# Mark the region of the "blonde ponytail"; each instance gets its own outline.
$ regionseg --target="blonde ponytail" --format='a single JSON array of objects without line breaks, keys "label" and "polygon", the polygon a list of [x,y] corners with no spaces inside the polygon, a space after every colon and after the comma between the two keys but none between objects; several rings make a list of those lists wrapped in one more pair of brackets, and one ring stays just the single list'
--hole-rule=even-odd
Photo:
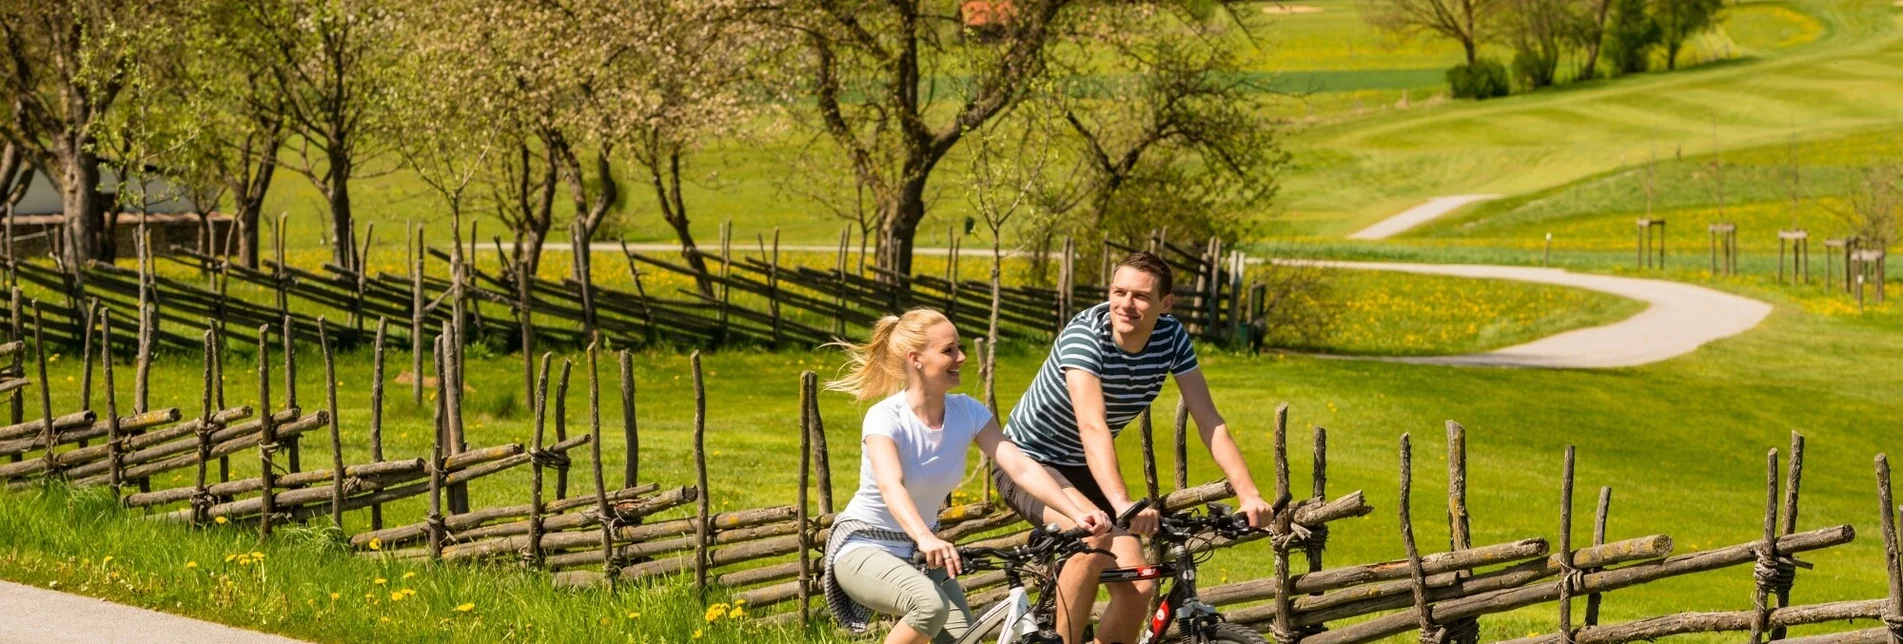
[{"label": "blonde ponytail", "polygon": [[895,393],[905,387],[907,378],[904,362],[906,354],[924,348],[926,330],[949,319],[939,312],[925,307],[907,311],[903,316],[883,316],[874,325],[870,337],[863,345],[840,341],[827,345],[840,347],[847,352],[850,361],[844,368],[847,374],[826,384],[826,389],[853,394],[858,401],[863,402]]}]

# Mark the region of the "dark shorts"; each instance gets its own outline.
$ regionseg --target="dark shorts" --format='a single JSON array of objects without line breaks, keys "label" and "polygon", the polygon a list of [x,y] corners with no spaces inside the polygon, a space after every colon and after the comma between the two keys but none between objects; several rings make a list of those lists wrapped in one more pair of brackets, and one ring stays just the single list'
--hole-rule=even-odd
[{"label": "dark shorts", "polygon": [[[1086,466],[1061,466],[1039,463],[1061,488],[1071,488],[1076,490],[1099,510],[1113,514],[1114,509]],[[999,495],[1018,515],[1034,525],[1044,523],[1047,506],[1013,481],[993,464],[990,473]]]}]

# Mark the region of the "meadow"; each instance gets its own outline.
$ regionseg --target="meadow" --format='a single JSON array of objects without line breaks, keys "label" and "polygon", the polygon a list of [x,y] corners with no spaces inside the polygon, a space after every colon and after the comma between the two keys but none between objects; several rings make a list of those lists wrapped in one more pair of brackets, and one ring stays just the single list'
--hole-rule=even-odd
[{"label": "meadow", "polygon": [[[1804,602],[1879,596],[1884,587],[1872,525],[1876,509],[1868,459],[1893,443],[1894,398],[1903,374],[1884,367],[1903,357],[1903,323],[1894,316],[1839,316],[1815,313],[1770,292],[1779,309],[1761,328],[1664,364],[1611,371],[1464,369],[1204,350],[1204,366],[1252,464],[1267,463],[1268,433],[1261,411],[1287,400],[1298,437],[1312,424],[1330,428],[1331,491],[1366,490],[1377,513],[1336,527],[1328,561],[1376,561],[1399,556],[1394,510],[1394,443],[1403,431],[1417,436],[1417,503],[1431,504],[1441,490],[1441,421],[1453,418],[1469,426],[1476,542],[1554,535],[1559,457],[1565,444],[1580,447],[1580,489],[1614,485],[1613,538],[1665,532],[1676,538],[1680,552],[1750,541],[1757,530],[1763,450],[1785,445],[1793,428],[1810,437],[1802,526],[1853,523],[1865,537],[1849,546],[1816,555],[1818,570],[1802,573],[1797,597]],[[74,495],[56,490],[0,496],[0,560],[6,577],[318,640],[528,637],[566,642],[621,632],[634,641],[673,641],[702,633],[726,641],[834,637],[829,634],[760,633],[725,615],[711,624],[678,583],[618,594],[550,590],[542,576],[506,567],[410,566],[343,555],[318,535],[259,543],[249,534],[220,527],[201,532],[138,520],[91,492]],[[837,354],[727,352],[704,355],[710,409],[708,445],[717,510],[791,502],[796,466],[795,400],[800,370],[834,373]],[[692,480],[687,360],[674,354],[641,354],[636,359],[643,446],[641,479],[674,484]],[[1605,605],[1609,621],[1688,609],[1734,609],[1748,604],[1748,575],[1740,570],[1612,594]],[[471,360],[471,442],[480,445],[527,439],[531,421],[514,400],[522,376],[514,357]],[[347,460],[363,460],[369,364],[362,352],[338,361]],[[854,483],[858,406],[831,393],[820,401],[841,495]],[[386,432],[391,458],[426,454],[427,417],[395,387]],[[1001,354],[999,399],[1008,409],[1042,357],[1039,351],[1014,349]],[[1221,581],[1267,575],[1267,548],[1252,545],[1220,554],[1210,570]],[[476,505],[518,502],[526,495],[526,474],[518,471],[471,485]],[[1549,610],[1526,611],[1484,620],[1488,639],[1551,629]],[[157,366],[159,383],[196,380],[195,357],[167,354]],[[300,391],[312,400],[322,382],[314,356],[301,359]],[[1203,450],[1191,447],[1191,481],[1218,476]],[[1126,476],[1140,476],[1136,439],[1118,442]],[[254,397],[248,377],[234,375],[226,385],[234,403]],[[154,403],[190,406],[197,393],[167,389]],[[604,446],[610,471],[617,471],[620,438],[610,430]],[[580,426],[585,379],[571,398],[570,427]],[[1423,543],[1444,543],[1444,529],[1430,521],[1421,527]],[[328,460],[321,440],[306,441],[307,463]],[[60,409],[73,406],[76,386],[58,387]],[[419,503],[389,508],[392,517],[419,515]],[[53,381],[73,376],[77,365],[64,358]],[[1305,480],[1306,449],[1296,448],[1297,481]],[[620,414],[610,395],[603,413],[612,422]],[[266,553],[244,565],[226,555]],[[366,518],[352,515],[344,528],[359,531]],[[1174,407],[1167,390],[1158,408]]]},{"label": "meadow", "polygon": [[[1481,351],[1632,314],[1635,303],[1590,293],[1500,282],[1348,272],[1334,278],[1335,331],[1309,346],[1258,355],[1202,346],[1204,368],[1260,479],[1269,459],[1268,409],[1291,403],[1296,485],[1307,480],[1307,428],[1329,428],[1331,491],[1365,490],[1376,514],[1335,526],[1328,562],[1384,561],[1401,556],[1395,505],[1398,436],[1412,432],[1417,446],[1415,509],[1431,508],[1444,490],[1443,421],[1468,426],[1475,542],[1556,536],[1562,449],[1579,447],[1579,498],[1613,485],[1612,539],[1667,532],[1681,553],[1752,541],[1760,530],[1764,450],[1785,447],[1793,429],[1809,437],[1801,530],[1848,522],[1859,529],[1857,542],[1808,557],[1818,568],[1799,573],[1798,603],[1879,597],[1885,591],[1870,457],[1899,447],[1903,304],[1865,307],[1820,285],[1775,284],[1772,230],[1801,224],[1816,235],[1814,270],[1821,283],[1822,239],[1843,226],[1833,212],[1849,178],[1903,153],[1892,97],[1903,91],[1903,40],[1892,3],[1845,0],[1746,2],[1731,6],[1722,29],[1694,43],[1681,71],[1589,82],[1482,103],[1438,101],[1439,72],[1460,55],[1444,43],[1391,41],[1368,30],[1352,0],[1316,0],[1313,12],[1244,6],[1251,69],[1291,96],[1275,104],[1296,159],[1249,249],[1260,255],[1534,265],[1697,282],[1774,303],[1776,310],[1759,328],[1658,365],[1608,370],[1463,369],[1308,356],[1312,353],[1396,355]],[[399,564],[345,554],[321,522],[268,542],[230,526],[196,530],[144,521],[99,494],[53,487],[0,494],[0,577],[317,641],[845,641],[836,633],[764,629],[718,590],[705,609],[680,580],[618,592],[551,590],[545,575],[500,564],[480,567]],[[831,351],[729,351],[704,355],[715,509],[792,503],[797,466],[796,403],[799,373],[834,374],[842,359]],[[720,144],[697,158],[689,198],[703,244],[731,217],[741,248],[778,226],[786,243],[834,244],[844,223],[787,188],[808,140],[778,129],[775,135]],[[691,381],[684,354],[637,353],[643,479],[673,486],[690,481]],[[521,358],[486,345],[471,353],[467,403],[473,445],[526,440],[533,425],[522,399]],[[1735,569],[1609,594],[1602,613],[1611,622],[1686,610],[1736,610],[1750,606],[1749,572]],[[395,171],[357,184],[361,214],[388,244],[401,221],[429,221],[443,240],[441,207],[413,176]],[[1504,193],[1390,241],[1349,243],[1338,238],[1433,195]],[[293,263],[317,265],[323,207],[306,182],[282,173],[267,209],[289,213]],[[367,460],[369,356],[360,351],[338,357],[346,460]],[[1726,163],[1725,218],[1741,224],[1742,275],[1718,280],[1706,272],[1704,222],[1718,218],[1711,161]],[[1670,260],[1665,270],[1632,269],[1632,219],[1647,211],[1641,173],[1657,157],[1652,211],[1672,220]],[[855,483],[860,406],[832,393],[820,399],[840,495]],[[428,453],[429,413],[393,384],[385,429],[391,458]],[[648,242],[672,239],[626,175],[628,200],[604,237]],[[919,245],[936,246],[968,210],[950,159]],[[1047,348],[1009,343],[1000,350],[999,403],[1011,407]],[[1269,549],[1257,543],[1219,554],[1206,571],[1219,583],[1268,575]],[[1481,619],[1486,641],[1553,630],[1552,606]],[[516,471],[471,486],[476,506],[525,501],[528,473]],[[76,409],[78,366],[69,354],[53,362],[56,408]],[[197,355],[161,353],[156,382],[197,383]],[[321,365],[308,346],[300,358],[300,391],[308,408],[320,397]],[[242,348],[225,387],[234,403],[256,397]],[[1805,196],[1793,213],[1782,181],[1794,146],[1805,176]],[[199,393],[193,385],[160,388],[154,403],[192,408]],[[1138,441],[1127,436],[1118,445],[1125,476],[1140,481]],[[1190,448],[1191,483],[1218,476],[1205,451]],[[392,243],[375,251],[372,266],[401,272]],[[1419,521],[1422,544],[1446,544],[1445,526]],[[597,262],[602,284],[625,283],[619,263]],[[606,432],[608,471],[618,471],[622,438]],[[571,393],[570,428],[583,426],[585,393]],[[306,440],[306,463],[328,461],[324,440]],[[420,517],[420,501],[392,506],[391,517]],[[983,279],[987,262],[965,261],[960,276]],[[552,252],[543,274],[561,276],[567,257]],[[830,265],[830,256],[789,254],[786,261]],[[944,271],[941,259],[920,257],[920,272]],[[603,414],[613,424],[621,409],[608,395]],[[367,518],[351,515],[343,529],[361,531]],[[1173,387],[1155,405],[1173,409]],[[502,228],[485,218],[484,238]]]}]

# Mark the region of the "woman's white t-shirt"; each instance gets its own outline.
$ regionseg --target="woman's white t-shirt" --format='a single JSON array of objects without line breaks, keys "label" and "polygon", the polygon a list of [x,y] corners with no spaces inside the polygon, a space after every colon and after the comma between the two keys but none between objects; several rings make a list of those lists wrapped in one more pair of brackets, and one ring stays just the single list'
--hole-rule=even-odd
[{"label": "woman's white t-shirt", "polygon": [[[989,411],[979,400],[960,394],[947,396],[943,427],[932,429],[910,409],[903,391],[875,404],[867,411],[862,428],[862,447],[867,437],[885,436],[897,446],[904,488],[923,519],[935,530],[938,515],[947,497],[964,478],[967,449],[975,437],[992,420]],[[878,487],[869,457],[862,451],[858,490],[837,518],[856,520],[880,529],[903,532],[903,527],[891,513]],[[854,536],[839,548],[842,553],[857,547],[876,547],[908,561],[916,548],[912,545],[866,539]]]}]

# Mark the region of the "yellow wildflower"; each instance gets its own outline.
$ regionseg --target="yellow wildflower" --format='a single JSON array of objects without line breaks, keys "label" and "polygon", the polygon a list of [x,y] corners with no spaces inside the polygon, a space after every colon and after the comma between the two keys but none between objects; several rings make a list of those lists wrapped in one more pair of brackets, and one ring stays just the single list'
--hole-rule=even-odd
[{"label": "yellow wildflower", "polygon": [[399,591],[397,592],[391,592],[389,595],[389,601],[394,602],[401,601],[408,596],[404,593]]},{"label": "yellow wildflower", "polygon": [[100,562],[100,566],[104,566],[110,563],[115,557],[108,555],[103,558]]},{"label": "yellow wildflower", "polygon": [[604,616],[598,619],[598,624],[602,626],[608,626],[611,622],[610,618]]},{"label": "yellow wildflower", "polygon": [[464,603],[455,607],[456,612],[468,612],[473,611],[475,607],[475,603]]},{"label": "yellow wildflower", "polygon": [[387,579],[379,577],[373,580],[373,585],[382,585],[387,583]]},{"label": "yellow wildflower", "polygon": [[[692,635],[692,639],[699,639],[703,637],[703,629],[696,629]],[[675,378],[678,379],[678,376]]]},{"label": "yellow wildflower", "polygon": [[228,523],[228,519],[223,516],[218,516],[213,519],[214,523],[219,524],[224,524]]},{"label": "yellow wildflower", "polygon": [[230,554],[225,557],[224,561],[229,563],[235,560],[239,556],[234,554]]},{"label": "yellow wildflower", "polygon": [[185,564],[185,568],[190,569],[194,569],[198,567],[198,563],[195,561],[189,561]]},{"label": "yellow wildflower", "polygon": [[627,614],[628,619],[638,619],[641,615],[641,613],[637,611],[632,611]]},{"label": "yellow wildflower", "polygon": [[329,595],[331,600],[335,601],[341,598],[341,592],[331,592]]},{"label": "yellow wildflower", "polygon": [[372,538],[368,544],[369,549],[373,551],[377,551],[381,549],[382,543],[380,538]]},{"label": "yellow wildflower", "polygon": [[728,619],[739,619],[746,616],[745,610],[743,606],[735,605],[727,614]]},{"label": "yellow wildflower", "polygon": [[412,570],[411,572],[407,572],[402,575],[401,579],[406,580],[410,579],[415,577],[415,574]]}]

